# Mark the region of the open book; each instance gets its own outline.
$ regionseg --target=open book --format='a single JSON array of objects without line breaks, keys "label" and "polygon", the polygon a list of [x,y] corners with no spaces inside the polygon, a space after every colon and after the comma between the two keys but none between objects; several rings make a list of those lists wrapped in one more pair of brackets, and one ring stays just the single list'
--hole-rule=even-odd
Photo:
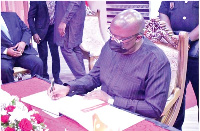
[{"label": "open book", "polygon": [[93,118],[94,114],[98,115],[99,119],[109,127],[110,129],[115,130],[123,130],[143,120],[144,120],[144,118],[114,107],[100,100],[96,99],[88,100],[89,99],[84,99],[84,96],[79,96],[77,95],[70,97],[67,96],[58,100],[51,100],[51,98],[47,95],[47,91],[43,91],[23,98],[21,100],[26,103],[30,104],[34,106],[57,115],[62,114],[76,121],[88,130],[91,131],[93,130]]}]

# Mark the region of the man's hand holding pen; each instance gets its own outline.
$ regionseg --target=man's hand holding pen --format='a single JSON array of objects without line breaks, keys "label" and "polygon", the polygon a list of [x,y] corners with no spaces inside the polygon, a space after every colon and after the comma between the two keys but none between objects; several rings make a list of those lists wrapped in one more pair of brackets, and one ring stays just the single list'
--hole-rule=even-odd
[{"label": "man's hand holding pen", "polygon": [[48,91],[47,89],[47,94],[52,98],[50,99],[56,100],[66,96],[68,93],[70,89],[69,86],[65,86],[58,84],[54,84],[54,80],[52,80],[51,83],[51,87],[49,87]]}]

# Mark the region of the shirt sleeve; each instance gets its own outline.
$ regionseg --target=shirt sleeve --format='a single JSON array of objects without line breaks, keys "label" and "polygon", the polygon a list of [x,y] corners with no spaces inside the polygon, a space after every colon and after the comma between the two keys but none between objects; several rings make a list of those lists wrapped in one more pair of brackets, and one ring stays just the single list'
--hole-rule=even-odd
[{"label": "shirt sleeve", "polygon": [[17,14],[15,14],[19,22],[20,27],[22,32],[22,36],[21,41],[25,42],[27,46],[28,45],[30,44],[30,40],[32,35],[31,36],[31,31],[30,30],[26,25],[20,18]]},{"label": "shirt sleeve", "polygon": [[93,90],[95,88],[99,87],[101,85],[100,78],[100,65],[99,67],[100,57],[95,64],[95,65],[91,71],[86,75],[79,79],[76,79],[67,83],[69,86],[70,84],[70,89],[69,94],[84,94],[88,92]]},{"label": "shirt sleeve", "polygon": [[169,14],[168,15],[169,10],[168,12],[169,8],[169,2],[165,1],[162,1],[158,12],[161,13],[162,13],[168,16]]},{"label": "shirt sleeve", "polygon": [[8,48],[6,48],[3,53],[4,54],[6,54],[7,56],[7,52]]},{"label": "shirt sleeve", "polygon": [[160,64],[154,60],[155,63],[151,65],[149,73],[148,72],[149,75],[145,82],[146,87],[145,94],[145,99],[143,100],[133,100],[116,96],[114,98],[114,106],[115,106],[129,110],[129,111],[137,113],[147,117],[154,118],[159,118],[161,115],[165,106],[167,100],[169,87],[170,80],[171,74],[170,66],[169,62],[164,62],[166,63],[161,62],[159,62],[163,64]]},{"label": "shirt sleeve", "polygon": [[67,24],[72,18],[75,13],[76,13],[79,8],[82,1],[70,1],[69,5],[61,21]]}]

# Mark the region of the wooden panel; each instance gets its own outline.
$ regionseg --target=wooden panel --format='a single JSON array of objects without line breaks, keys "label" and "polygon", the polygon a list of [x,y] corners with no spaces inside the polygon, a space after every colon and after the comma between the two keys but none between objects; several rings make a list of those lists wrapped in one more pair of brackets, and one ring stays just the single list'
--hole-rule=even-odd
[{"label": "wooden panel", "polygon": [[115,16],[116,15],[122,11],[128,9],[134,9],[141,13],[143,16],[145,20],[149,20],[149,1],[106,1],[106,5],[107,17],[107,23],[111,23],[112,20]]}]

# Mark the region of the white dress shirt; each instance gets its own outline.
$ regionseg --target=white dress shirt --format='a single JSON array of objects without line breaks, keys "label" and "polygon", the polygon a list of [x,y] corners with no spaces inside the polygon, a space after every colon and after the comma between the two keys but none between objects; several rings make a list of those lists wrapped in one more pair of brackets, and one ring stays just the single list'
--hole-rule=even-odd
[{"label": "white dress shirt", "polygon": [[[1,29],[10,40],[11,38],[9,32],[9,31],[5,22],[2,16],[0,17]],[[6,48],[3,53],[6,54],[7,54],[7,48]]]}]

